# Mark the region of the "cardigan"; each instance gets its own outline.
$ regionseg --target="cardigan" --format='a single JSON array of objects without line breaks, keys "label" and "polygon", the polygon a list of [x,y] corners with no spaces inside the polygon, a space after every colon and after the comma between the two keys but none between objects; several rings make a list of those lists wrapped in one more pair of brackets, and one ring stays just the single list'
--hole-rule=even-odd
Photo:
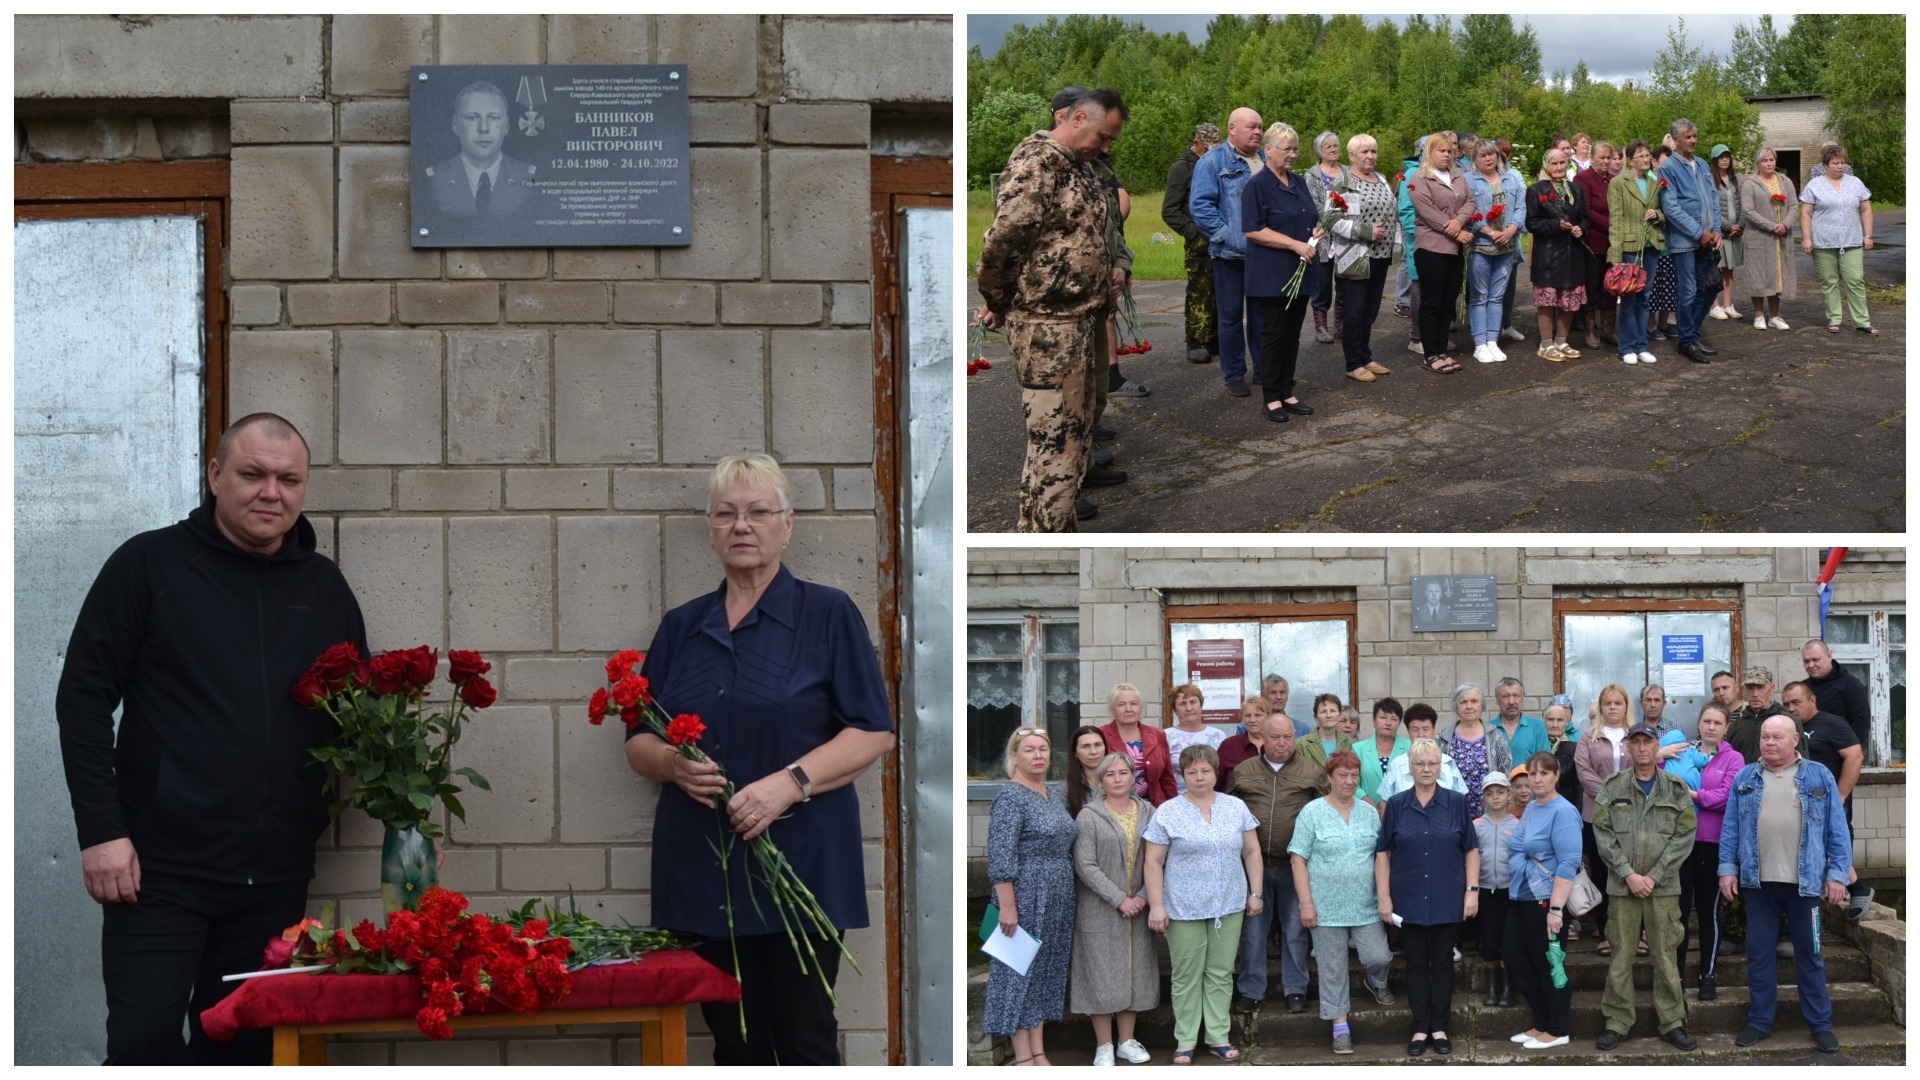
[{"label": "cardigan", "polygon": [[1454,221],[1463,227],[1462,239],[1472,240],[1464,228],[1473,211],[1473,199],[1464,176],[1454,176],[1451,187],[1423,172],[1409,177],[1408,184],[1412,191],[1411,202],[1415,217],[1415,250],[1424,250],[1444,255],[1460,255],[1465,249],[1459,241],[1447,238],[1444,229],[1446,222]]},{"label": "cardigan", "polygon": [[[1141,723],[1141,771],[1146,774],[1146,797],[1153,806],[1157,807],[1178,794],[1173,764],[1165,734],[1161,729]],[[1128,753],[1127,749],[1118,732],[1117,721],[1100,726],[1109,752]]]},{"label": "cardigan", "polygon": [[[1644,197],[1630,172],[1621,172],[1608,185],[1608,213],[1614,225],[1611,231],[1606,260],[1610,263],[1619,263],[1626,252],[1641,252],[1649,244],[1657,251],[1664,250],[1665,242],[1664,226],[1665,217],[1662,211],[1658,176],[1650,171],[1647,177],[1648,191]],[[1659,216],[1652,222],[1645,221],[1644,216],[1648,209],[1654,210]],[[1637,222],[1640,228],[1632,227]]]},{"label": "cardigan", "polygon": [[1602,174],[1598,169],[1582,170],[1573,180],[1584,196],[1589,224],[1582,235],[1581,243],[1594,255],[1605,255],[1609,250],[1610,212],[1609,188],[1610,176]]}]

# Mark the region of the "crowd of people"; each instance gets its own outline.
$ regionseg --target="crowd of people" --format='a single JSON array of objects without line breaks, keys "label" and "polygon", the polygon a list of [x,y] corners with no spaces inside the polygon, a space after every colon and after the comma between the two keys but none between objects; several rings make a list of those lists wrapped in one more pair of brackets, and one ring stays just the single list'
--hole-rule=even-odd
[{"label": "crowd of people", "polygon": [[[1161,213],[1186,248],[1185,345],[1190,362],[1217,365],[1227,394],[1249,398],[1258,384],[1265,419],[1278,424],[1315,413],[1295,386],[1307,312],[1313,311],[1313,342],[1339,345],[1346,378],[1368,384],[1392,373],[1371,347],[1390,276],[1395,278],[1393,313],[1409,319],[1409,349],[1429,374],[1459,374],[1465,355],[1484,365],[1509,359],[1504,344],[1528,340],[1515,323],[1516,286],[1524,271],[1532,288],[1540,358],[1557,364],[1607,350],[1630,366],[1657,363],[1653,343],[1674,340],[1678,356],[1704,365],[1720,352],[1702,337],[1709,320],[1752,319],[1755,330],[1788,331],[1779,303],[1797,296],[1796,244],[1817,269],[1830,334],[1844,327],[1877,336],[1866,307],[1862,250],[1873,247],[1871,196],[1837,143],[1822,148],[1820,168],[1801,191],[1764,146],[1742,172],[1725,143],[1697,155],[1700,133],[1692,120],[1676,119],[1658,142],[1554,136],[1531,182],[1519,172],[1511,142],[1443,130],[1420,137],[1392,177],[1379,165],[1383,150],[1371,134],[1321,131],[1308,144],[1296,129],[1244,107],[1231,110],[1225,131],[1204,122],[1169,171]],[[1117,323],[1133,265],[1122,226],[1132,204],[1107,158],[1129,115],[1116,92],[1070,85],[1052,98],[1054,126],[1019,143],[995,187],[995,214],[978,267],[981,325],[1006,330],[1028,432],[1017,529],[1068,532],[1099,511],[1081,489],[1125,483],[1111,447],[1119,432],[1103,423],[1108,396],[1147,396],[1149,389],[1118,372]]]},{"label": "crowd of people", "polygon": [[[1584,731],[1569,695],[1553,694],[1540,717],[1525,714],[1526,688],[1511,676],[1494,685],[1491,715],[1479,686],[1459,686],[1445,733],[1431,704],[1376,700],[1370,734],[1333,693],[1315,696],[1309,722],[1288,715],[1289,683],[1275,674],[1238,710],[1243,729],[1230,736],[1202,720],[1203,691],[1189,683],[1172,689],[1174,728],[1146,725],[1141,690],[1122,682],[1108,696],[1110,723],[1074,731],[1062,783],[1048,783],[1053,737],[1041,726],[1016,729],[1006,743],[1009,782],[993,803],[986,849],[1000,933],[1025,928],[1040,944],[1026,972],[992,961],[981,1029],[1011,1038],[1014,1065],[1048,1065],[1043,1029],[1069,1010],[1092,1018],[1096,1066],[1153,1059],[1136,1034],[1137,1017],[1171,991],[1174,1064],[1190,1064],[1199,1051],[1238,1060],[1230,1022],[1276,995],[1290,1014],[1307,1011],[1311,972],[1334,1054],[1354,1053],[1350,948],[1373,1000],[1392,1006],[1391,956],[1403,956],[1409,1056],[1450,1055],[1454,980],[1466,944],[1485,964],[1485,1007],[1527,1006],[1512,1041],[1532,1051],[1569,1043],[1573,992],[1563,960],[1584,916],[1608,968],[1597,1048],[1609,1052],[1634,1029],[1635,961],[1651,964],[1656,1034],[1684,1052],[1697,1048],[1686,1029],[1689,913],[1698,932],[1694,998],[1716,1000],[1723,903],[1744,904],[1749,1007],[1740,1047],[1771,1036],[1777,1003],[1775,954],[1795,958],[1801,1012],[1820,1051],[1837,1049],[1817,932],[1822,899],[1860,919],[1873,895],[1852,871],[1850,798],[1870,717],[1863,687],[1816,638],[1801,653],[1808,678],[1787,684],[1779,703],[1767,668],[1717,672],[1690,739],[1657,684],[1640,690],[1637,720],[1627,688],[1610,683],[1591,702]],[[1163,981],[1152,935],[1164,935],[1171,970]],[[1270,996],[1269,949],[1280,961],[1278,994]]]}]

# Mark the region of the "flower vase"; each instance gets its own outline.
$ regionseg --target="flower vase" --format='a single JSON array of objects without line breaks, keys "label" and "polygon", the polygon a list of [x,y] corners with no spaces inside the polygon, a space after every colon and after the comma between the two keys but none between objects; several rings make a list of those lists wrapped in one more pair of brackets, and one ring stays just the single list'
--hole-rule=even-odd
[{"label": "flower vase", "polygon": [[438,883],[436,847],[433,840],[421,833],[417,827],[402,827],[389,824],[385,827],[381,863],[381,891],[384,910],[389,914],[402,910],[416,910],[421,897]]}]

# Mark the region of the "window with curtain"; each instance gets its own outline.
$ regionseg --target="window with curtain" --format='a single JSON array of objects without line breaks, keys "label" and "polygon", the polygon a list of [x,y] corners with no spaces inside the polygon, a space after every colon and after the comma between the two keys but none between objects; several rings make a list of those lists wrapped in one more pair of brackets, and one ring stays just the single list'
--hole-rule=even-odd
[{"label": "window with curtain", "polygon": [[967,775],[971,780],[1004,780],[1005,743],[1015,728],[1026,726],[1045,727],[1053,748],[1052,780],[1061,778],[1069,750],[1067,739],[1080,722],[1079,663],[1079,628],[1076,616],[1012,615],[1004,621],[980,622],[968,626],[967,683]]},{"label": "window with curtain", "polygon": [[1867,685],[1873,713],[1872,739],[1867,754],[1867,765],[1905,765],[1904,736],[1906,664],[1905,657],[1905,611],[1892,608],[1836,608],[1828,613],[1824,636],[1836,661]]}]

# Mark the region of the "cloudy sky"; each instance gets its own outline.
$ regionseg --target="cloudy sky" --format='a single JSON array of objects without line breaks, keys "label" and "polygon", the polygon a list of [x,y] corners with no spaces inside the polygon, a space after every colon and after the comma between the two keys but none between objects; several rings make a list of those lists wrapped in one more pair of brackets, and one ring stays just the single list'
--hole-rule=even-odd
[{"label": "cloudy sky", "polygon": [[[1583,59],[1593,77],[1616,82],[1629,78],[1642,80],[1656,55],[1666,44],[1668,29],[1677,21],[1675,16],[1627,14],[1593,15],[1514,15],[1516,23],[1530,22],[1541,47],[1544,75],[1560,70],[1570,71]],[[1690,42],[1724,58],[1730,53],[1733,28],[1740,23],[1757,24],[1757,14],[1737,15],[1692,14],[1684,17]],[[968,45],[979,45],[985,55],[992,55],[1010,28],[1019,21],[1032,25],[1046,21],[1044,15],[969,15],[968,20]],[[1211,15],[1123,16],[1160,32],[1184,32],[1196,45],[1204,41]],[[1785,34],[1792,17],[1775,15],[1776,32]],[[1367,16],[1370,22],[1384,17],[1404,24],[1405,16]]]}]

